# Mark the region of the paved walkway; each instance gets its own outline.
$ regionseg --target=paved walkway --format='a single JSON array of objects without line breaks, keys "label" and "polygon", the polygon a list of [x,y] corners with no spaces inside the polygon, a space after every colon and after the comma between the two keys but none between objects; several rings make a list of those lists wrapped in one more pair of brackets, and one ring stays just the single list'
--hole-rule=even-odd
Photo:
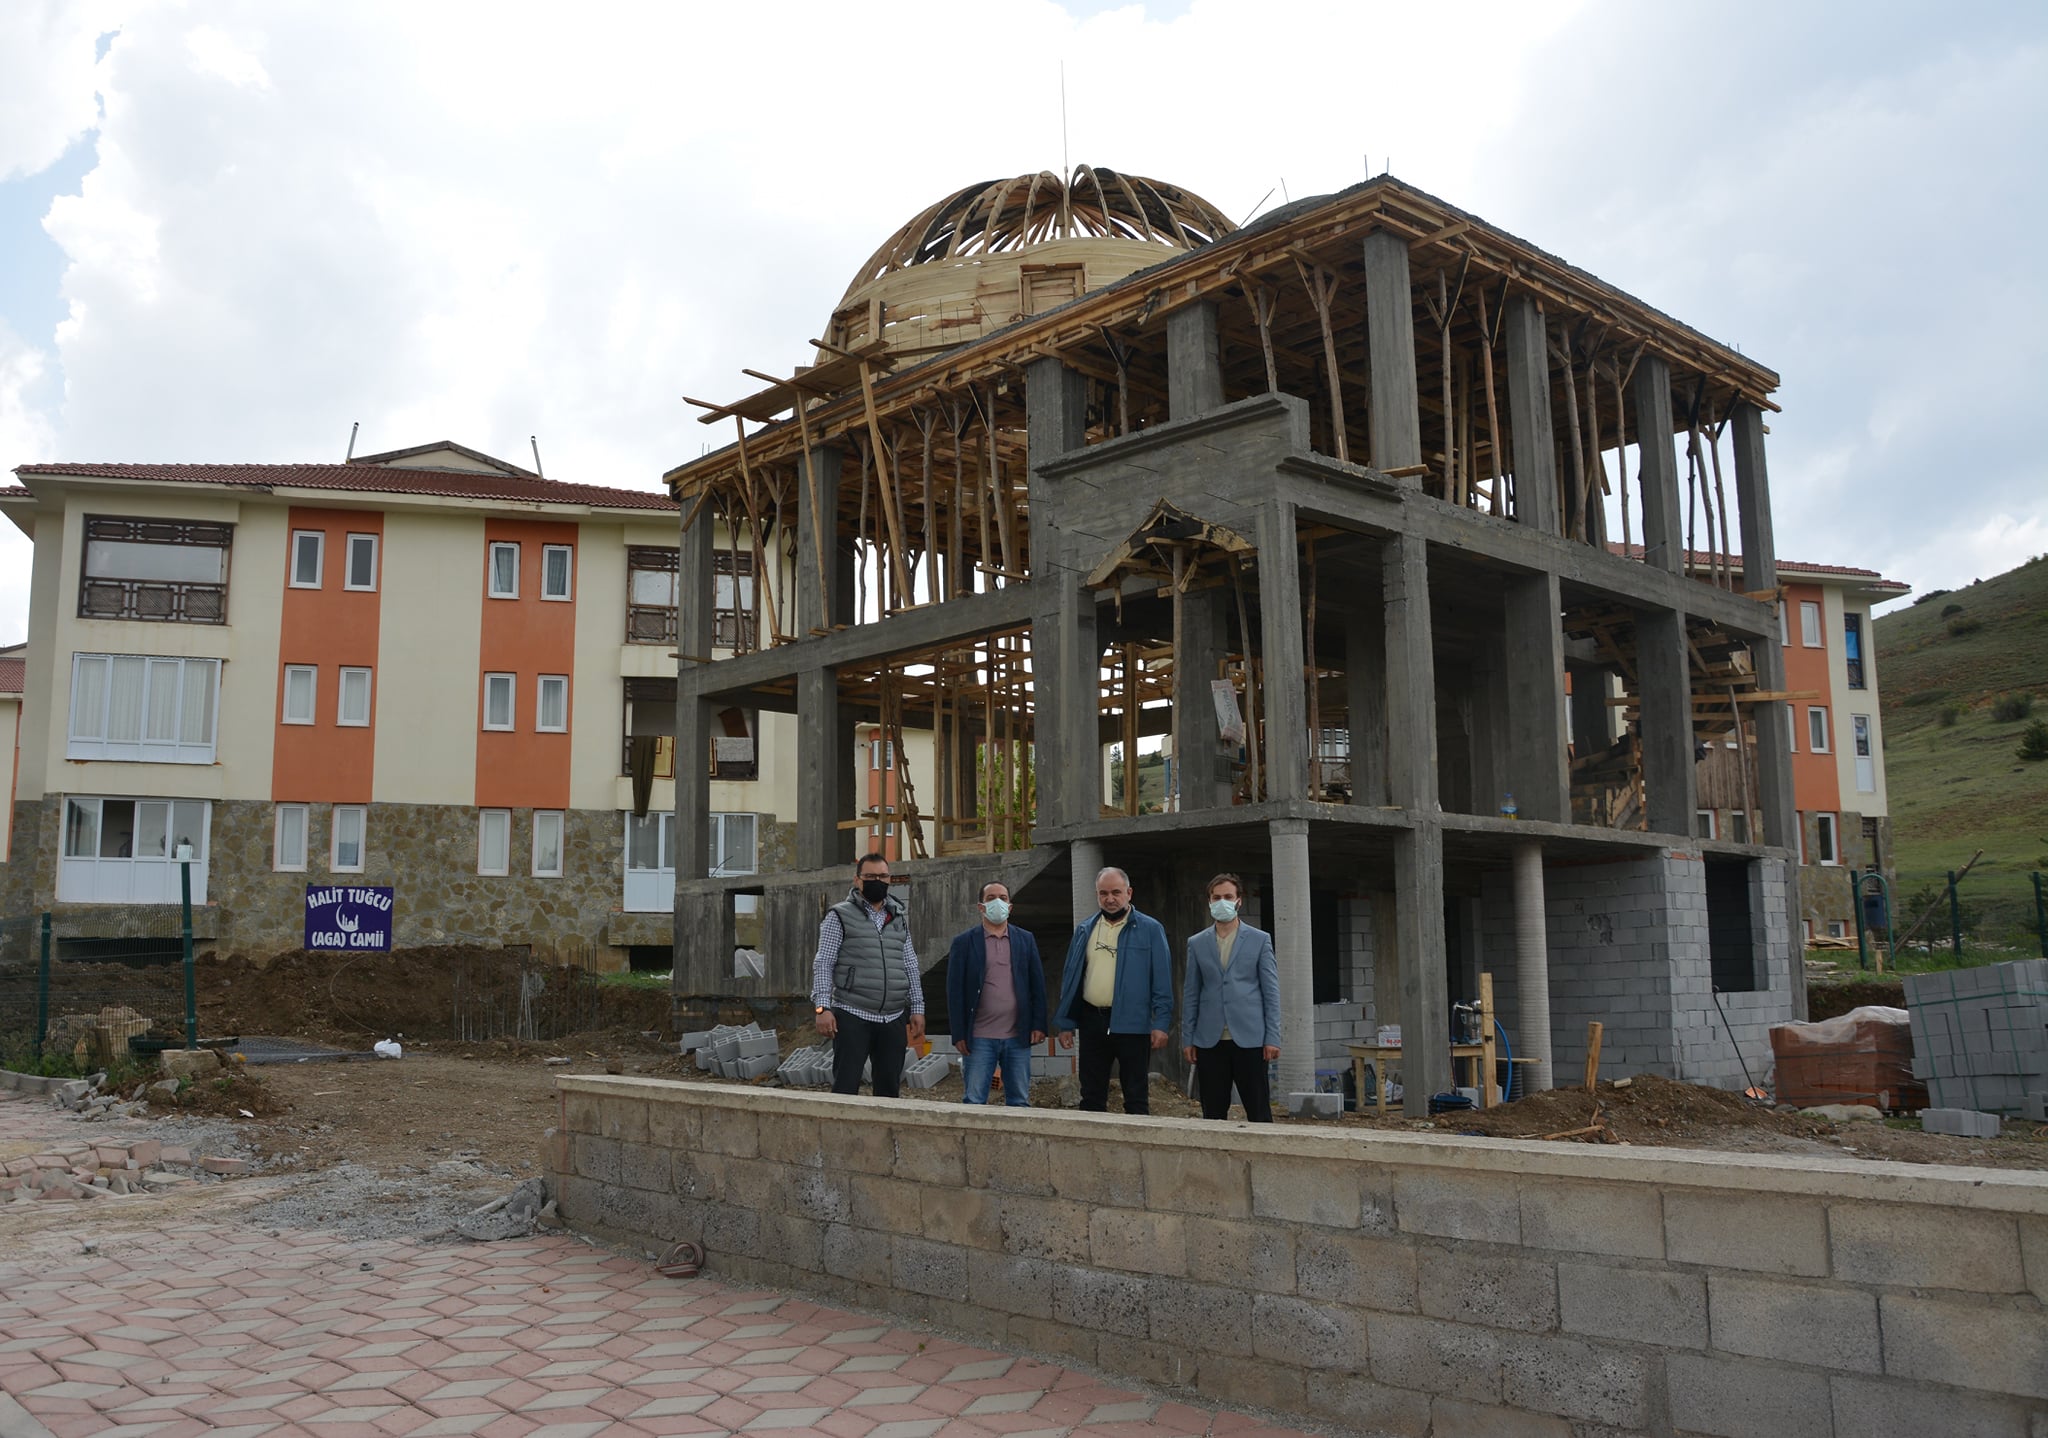
[{"label": "paved walkway", "polygon": [[[853,1438],[978,1438],[982,1435],[1284,1435],[1245,1415],[1165,1401],[1065,1367],[957,1343],[937,1334],[711,1279],[663,1279],[648,1266],[562,1235],[485,1245],[355,1242],[324,1231],[259,1230],[237,1220],[167,1211],[162,1226],[130,1227],[154,1200],[138,1197],[79,1203],[76,1227],[17,1241],[0,1211],[0,1395],[0,1433],[24,1426],[20,1411],[60,1438],[87,1435],[407,1435],[478,1434],[493,1438],[782,1432]],[[0,1138],[49,1137],[69,1121],[22,1101],[0,1101]],[[102,1205],[118,1205],[125,1231],[109,1231],[92,1253],[82,1248],[114,1215]]]}]

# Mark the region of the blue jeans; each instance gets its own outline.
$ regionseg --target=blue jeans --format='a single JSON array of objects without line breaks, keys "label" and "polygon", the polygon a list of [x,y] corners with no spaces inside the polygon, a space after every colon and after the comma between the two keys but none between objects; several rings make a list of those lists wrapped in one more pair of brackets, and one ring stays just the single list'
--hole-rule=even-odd
[{"label": "blue jeans", "polygon": [[987,1104],[993,1075],[999,1062],[1001,1067],[1006,1106],[1029,1107],[1032,1047],[1026,1038],[969,1037],[969,1049],[963,1060],[964,1102],[971,1104]]}]

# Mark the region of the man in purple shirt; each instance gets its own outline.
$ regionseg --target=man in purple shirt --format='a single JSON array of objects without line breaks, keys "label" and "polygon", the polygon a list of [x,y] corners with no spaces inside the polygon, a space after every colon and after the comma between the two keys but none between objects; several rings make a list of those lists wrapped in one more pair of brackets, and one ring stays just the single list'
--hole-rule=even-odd
[{"label": "man in purple shirt", "polygon": [[947,982],[950,1029],[956,1050],[963,1055],[964,1101],[975,1105],[987,1103],[993,1075],[1000,1063],[1006,1106],[1028,1107],[1032,1046],[1044,1040],[1047,1027],[1046,988],[1041,959],[1033,935],[1010,924],[1010,893],[1003,881],[985,882],[976,907],[980,923],[954,938],[948,953]]}]

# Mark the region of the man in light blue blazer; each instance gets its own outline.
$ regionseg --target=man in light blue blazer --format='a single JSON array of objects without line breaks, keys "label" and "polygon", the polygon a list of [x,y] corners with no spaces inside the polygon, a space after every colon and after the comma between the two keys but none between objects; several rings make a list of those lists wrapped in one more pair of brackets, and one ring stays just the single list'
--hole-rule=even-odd
[{"label": "man in light blue blazer", "polygon": [[1270,934],[1240,921],[1243,887],[1238,875],[1226,873],[1213,877],[1208,886],[1212,924],[1186,941],[1182,1034],[1186,1059],[1195,1066],[1203,1117],[1220,1120],[1228,1117],[1233,1084],[1251,1122],[1272,1122],[1268,1065],[1280,1054],[1282,1026],[1276,955]]}]

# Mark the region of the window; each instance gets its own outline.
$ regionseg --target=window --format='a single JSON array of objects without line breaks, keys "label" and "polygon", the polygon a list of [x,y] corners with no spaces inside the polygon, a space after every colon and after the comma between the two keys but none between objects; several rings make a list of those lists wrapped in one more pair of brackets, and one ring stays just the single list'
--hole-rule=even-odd
[{"label": "window", "polygon": [[756,815],[749,813],[710,814],[710,876],[715,877],[757,872]]},{"label": "window", "polygon": [[377,564],[378,536],[371,534],[352,534],[347,536],[347,553],[345,588],[358,591],[374,591],[377,586]]},{"label": "window", "polygon": [[309,811],[305,804],[281,804],[276,807],[274,849],[274,868],[279,871],[303,872],[307,867]]},{"label": "window", "polygon": [[885,739],[877,738],[870,742],[870,770],[893,770],[895,763],[894,746]]},{"label": "window", "polygon": [[492,599],[517,599],[519,590],[520,547],[517,543],[495,542],[489,545],[488,594]]},{"label": "window", "polygon": [[1807,711],[1809,746],[1812,753],[1827,753],[1830,747],[1828,712],[1824,706],[1809,706]]},{"label": "window", "polygon": [[535,811],[533,818],[532,874],[536,877],[561,877],[564,871],[563,853],[564,815],[557,811]]},{"label": "window", "polygon": [[543,566],[541,599],[551,601],[569,601],[572,597],[572,547],[563,545],[545,545],[542,550]]},{"label": "window", "polygon": [[1844,650],[1848,688],[1860,690],[1866,688],[1862,652],[1862,616],[1857,613],[1847,613],[1844,617]]},{"label": "window", "polygon": [[627,643],[675,643],[677,638],[677,617],[679,556],[676,550],[646,546],[630,546],[628,550]]},{"label": "window", "polygon": [[1836,865],[1839,861],[1839,851],[1837,841],[1837,816],[1831,813],[1815,815],[1815,862],[1821,865]]},{"label": "window", "polygon": [[566,676],[542,675],[538,678],[537,695],[536,729],[540,732],[566,732],[568,727],[568,704],[569,682]]},{"label": "window", "polygon": [[361,806],[338,806],[332,810],[330,869],[335,872],[361,872],[364,867],[364,853],[366,833],[366,809]]},{"label": "window", "polygon": [[734,649],[754,649],[757,643],[758,602],[751,554],[720,551],[715,553],[714,616],[713,646]]},{"label": "window", "polygon": [[1729,822],[1729,837],[1732,842],[1740,844],[1748,844],[1752,842],[1750,837],[1749,814],[1742,810],[1730,811]]},{"label": "window", "polygon": [[643,816],[623,815],[625,826],[626,871],[624,877],[623,908],[630,912],[665,912],[673,910],[675,899],[675,845],[673,812],[650,812]]},{"label": "window", "polygon": [[315,722],[317,698],[317,668],[313,666],[286,665],[285,671],[282,723],[297,725],[310,725]]},{"label": "window", "polygon": [[511,731],[515,726],[516,676],[506,673],[490,673],[485,675],[483,729]]},{"label": "window", "polygon": [[478,874],[486,876],[503,876],[509,872],[510,830],[511,818],[509,810],[488,809],[480,811]]},{"label": "window", "polygon": [[215,732],[220,660],[123,655],[77,654],[74,658],[66,758],[165,763],[212,763],[216,757]]},{"label": "window", "polygon": [[1789,625],[1787,604],[1781,599],[1777,605],[1777,615],[1779,622],[1781,641],[1781,645],[1789,645]]},{"label": "window", "polygon": [[366,727],[370,722],[371,711],[372,671],[368,668],[343,667],[340,672],[337,724],[346,727]]},{"label": "window", "polygon": [[324,533],[320,531],[294,531],[292,535],[291,570],[288,583],[290,587],[316,589],[321,588],[324,553]]},{"label": "window", "polygon": [[192,899],[204,903],[209,844],[211,805],[205,801],[100,797],[66,798],[62,856],[59,862],[58,899],[72,902],[171,904],[181,899],[181,848],[187,852],[191,863]]},{"label": "window", "polygon": [[1852,718],[1854,764],[1857,790],[1862,793],[1874,793],[1876,788],[1875,780],[1874,749],[1871,716],[1855,714]]},{"label": "window", "polygon": [[1708,809],[1699,809],[1695,815],[1695,837],[1704,840],[1712,840],[1716,838],[1715,811]]},{"label": "window", "polygon": [[1821,624],[1821,606],[1816,602],[1804,600],[1801,604],[1802,642],[1805,647],[1823,647]]},{"label": "window", "polygon": [[197,623],[225,623],[231,525],[89,516],[85,528],[85,548],[78,617]]},{"label": "window", "polygon": [[1827,933],[1828,937],[1838,939],[1846,937],[1846,921],[1840,920],[1829,920],[1826,924]]}]

